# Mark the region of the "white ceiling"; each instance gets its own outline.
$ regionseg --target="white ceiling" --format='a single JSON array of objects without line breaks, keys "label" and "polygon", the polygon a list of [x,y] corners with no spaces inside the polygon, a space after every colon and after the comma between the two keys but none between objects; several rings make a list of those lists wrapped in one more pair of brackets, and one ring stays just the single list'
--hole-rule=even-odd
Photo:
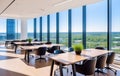
[{"label": "white ceiling", "polygon": [[[101,0],[15,0],[15,2],[3,12],[0,16],[1,17],[5,17],[9,18],[7,17],[14,18],[32,18],[39,17],[45,15],[51,14],[57,12],[58,12],[69,9],[82,6],[85,5],[91,4],[95,3],[99,1],[103,1]],[[4,7],[9,5],[8,4],[12,1],[14,0],[0,0],[0,12],[6,8]]]}]

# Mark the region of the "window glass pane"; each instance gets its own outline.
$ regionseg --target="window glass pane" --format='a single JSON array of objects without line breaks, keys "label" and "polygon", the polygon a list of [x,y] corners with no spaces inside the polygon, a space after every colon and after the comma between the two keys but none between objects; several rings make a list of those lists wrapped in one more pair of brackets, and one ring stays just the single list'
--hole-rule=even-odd
[{"label": "window glass pane", "polygon": [[95,48],[97,46],[101,46],[106,48],[107,46],[107,0],[105,0],[100,2],[99,2],[95,4],[88,5],[87,8],[87,27],[86,25],[87,29],[87,38],[86,36],[87,42],[87,46],[86,44],[87,48]]},{"label": "window glass pane", "polygon": [[50,40],[52,43],[56,43],[56,14],[51,14],[50,17]]},{"label": "window glass pane", "polygon": [[59,42],[60,44],[64,44],[65,47],[69,46],[68,45],[68,11],[63,11],[65,12],[60,12],[59,17],[60,18],[59,21],[60,25],[59,26]]},{"label": "window glass pane", "polygon": [[47,41],[47,16],[43,16],[45,17],[42,17],[42,41]]},{"label": "window glass pane", "polygon": [[15,22],[15,39],[20,39],[21,29],[21,24],[19,19],[16,19]]},{"label": "window glass pane", "polygon": [[6,19],[1,19],[0,17],[0,44],[3,44],[6,39]]},{"label": "window glass pane", "polygon": [[119,58],[120,54],[120,7],[119,9],[120,5],[120,0],[112,0],[112,50],[114,50],[117,54],[116,55],[116,59],[119,60],[120,60],[120,56]]},{"label": "window glass pane", "polygon": [[72,9],[72,45],[76,44],[77,43],[82,43],[82,8],[81,7],[79,8]]},{"label": "window glass pane", "polygon": [[34,38],[34,23],[33,19],[29,19],[27,24],[29,24],[27,26],[28,38]]}]

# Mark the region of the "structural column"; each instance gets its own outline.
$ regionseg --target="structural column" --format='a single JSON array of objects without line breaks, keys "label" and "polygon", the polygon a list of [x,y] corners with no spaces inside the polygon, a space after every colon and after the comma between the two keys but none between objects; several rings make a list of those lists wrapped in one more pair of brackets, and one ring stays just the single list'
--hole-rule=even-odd
[{"label": "structural column", "polygon": [[34,18],[34,37],[36,40],[37,36],[37,32],[36,28],[37,24],[36,25],[37,21],[37,20],[38,19]]},{"label": "structural column", "polygon": [[108,7],[107,12],[107,28],[108,26],[107,30],[108,28],[107,33],[107,40],[108,38],[107,45],[107,50],[111,50],[111,48],[112,44],[111,46],[112,42],[111,44],[112,38],[112,33],[111,35],[112,31],[112,0],[107,0],[107,9]]},{"label": "structural column", "polygon": [[21,21],[21,39],[27,39],[27,18],[22,18]]},{"label": "structural column", "polygon": [[84,46],[84,49],[86,49],[86,6],[83,6],[82,9],[83,14],[82,15],[82,19],[83,21],[82,22],[83,30],[82,33],[83,31],[82,36],[83,34],[82,42]]},{"label": "structural column", "polygon": [[68,10],[68,47],[71,47],[72,45],[71,38],[72,40],[72,28],[71,30],[72,26],[72,15],[71,17],[72,13],[72,10],[70,10],[72,9]]},{"label": "structural column", "polygon": [[59,43],[59,13],[57,11],[56,16],[56,43]]}]

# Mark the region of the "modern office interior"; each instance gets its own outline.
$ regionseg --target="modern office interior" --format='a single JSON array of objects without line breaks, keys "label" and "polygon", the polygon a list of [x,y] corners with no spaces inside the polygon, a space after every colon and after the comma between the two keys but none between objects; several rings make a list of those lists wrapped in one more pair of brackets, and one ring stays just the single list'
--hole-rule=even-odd
[{"label": "modern office interior", "polygon": [[[0,76],[120,76],[120,7],[120,0],[0,0]],[[77,55],[75,45],[81,47],[80,54]]]}]

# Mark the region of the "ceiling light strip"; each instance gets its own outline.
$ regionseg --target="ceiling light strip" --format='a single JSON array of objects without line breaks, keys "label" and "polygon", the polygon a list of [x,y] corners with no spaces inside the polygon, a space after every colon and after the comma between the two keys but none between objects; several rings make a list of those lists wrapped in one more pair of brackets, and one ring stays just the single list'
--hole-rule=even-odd
[{"label": "ceiling light strip", "polygon": [[7,6],[6,7],[0,14],[1,15],[9,6],[13,4],[14,1],[15,3],[15,0],[14,0]]},{"label": "ceiling light strip", "polygon": [[56,6],[54,7],[59,6],[72,1],[73,0],[65,0],[65,1],[58,3],[53,6]]}]

